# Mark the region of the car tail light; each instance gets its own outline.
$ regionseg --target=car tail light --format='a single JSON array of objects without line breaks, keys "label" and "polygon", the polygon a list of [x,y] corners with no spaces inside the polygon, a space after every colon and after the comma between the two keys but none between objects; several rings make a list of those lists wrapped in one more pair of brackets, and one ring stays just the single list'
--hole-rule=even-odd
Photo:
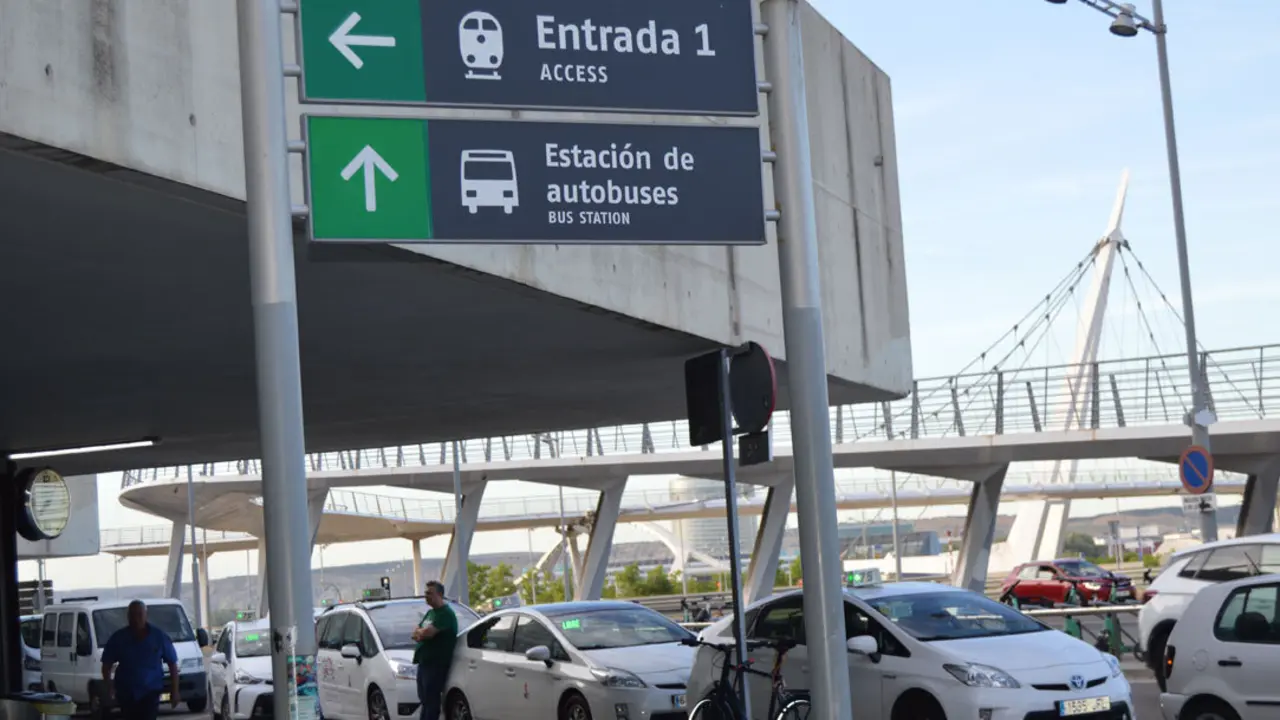
[{"label": "car tail light", "polygon": [[1166,679],[1171,677],[1172,669],[1173,671],[1176,652],[1176,648],[1170,644],[1166,646],[1164,661],[1164,676]]}]

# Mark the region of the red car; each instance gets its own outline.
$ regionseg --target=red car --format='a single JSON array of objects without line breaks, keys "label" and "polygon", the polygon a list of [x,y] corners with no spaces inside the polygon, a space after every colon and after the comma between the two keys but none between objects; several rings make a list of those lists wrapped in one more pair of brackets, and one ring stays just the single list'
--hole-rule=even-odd
[{"label": "red car", "polygon": [[1017,598],[1020,604],[1039,604],[1051,606],[1058,603],[1066,603],[1070,589],[1074,586],[1082,603],[1108,602],[1116,603],[1132,601],[1134,597],[1133,583],[1128,577],[1112,572],[1081,559],[1059,559],[1024,564],[1016,567],[1002,583],[1001,598]]}]

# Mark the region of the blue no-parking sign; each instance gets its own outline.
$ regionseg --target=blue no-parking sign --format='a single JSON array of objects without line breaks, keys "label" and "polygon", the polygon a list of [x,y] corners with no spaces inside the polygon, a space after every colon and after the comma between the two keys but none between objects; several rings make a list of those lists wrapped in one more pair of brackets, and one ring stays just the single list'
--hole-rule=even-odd
[{"label": "blue no-parking sign", "polygon": [[1214,471],[1214,465],[1212,456],[1208,450],[1199,446],[1191,446],[1184,451],[1179,460],[1179,472],[1181,481],[1187,492],[1196,495],[1202,494],[1210,490],[1212,486]]}]

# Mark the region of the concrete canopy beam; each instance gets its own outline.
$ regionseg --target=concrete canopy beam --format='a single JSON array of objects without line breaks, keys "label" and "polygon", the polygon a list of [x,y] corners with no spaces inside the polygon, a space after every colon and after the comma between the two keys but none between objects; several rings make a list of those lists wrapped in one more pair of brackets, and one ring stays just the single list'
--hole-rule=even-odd
[{"label": "concrete canopy beam", "polygon": [[575,587],[574,600],[596,600],[600,599],[607,574],[609,557],[620,512],[623,493],[625,489],[625,481],[602,490],[590,528],[586,555],[582,563],[582,569]]},{"label": "concrete canopy beam", "polygon": [[1008,466],[1004,465],[985,479],[975,484],[972,493],[961,546],[951,584],[980,593],[984,591],[1000,501],[1000,496]]}]

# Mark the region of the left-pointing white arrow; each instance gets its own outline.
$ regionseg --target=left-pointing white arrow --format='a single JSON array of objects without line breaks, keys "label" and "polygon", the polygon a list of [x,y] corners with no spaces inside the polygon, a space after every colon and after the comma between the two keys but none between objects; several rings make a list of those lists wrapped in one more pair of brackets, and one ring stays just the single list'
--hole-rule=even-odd
[{"label": "left-pointing white arrow", "polygon": [[389,180],[393,182],[398,179],[398,174],[371,146],[366,145],[348,164],[340,173],[344,181],[349,181],[358,172],[363,171],[365,204],[366,211],[371,213],[377,211],[376,178],[376,173],[380,172]]},{"label": "left-pointing white arrow", "polygon": [[396,47],[396,39],[392,36],[364,35],[355,35],[350,33],[360,21],[362,16],[353,11],[347,18],[328,38],[331,44],[357,69],[362,68],[364,61],[350,48],[355,47]]}]

